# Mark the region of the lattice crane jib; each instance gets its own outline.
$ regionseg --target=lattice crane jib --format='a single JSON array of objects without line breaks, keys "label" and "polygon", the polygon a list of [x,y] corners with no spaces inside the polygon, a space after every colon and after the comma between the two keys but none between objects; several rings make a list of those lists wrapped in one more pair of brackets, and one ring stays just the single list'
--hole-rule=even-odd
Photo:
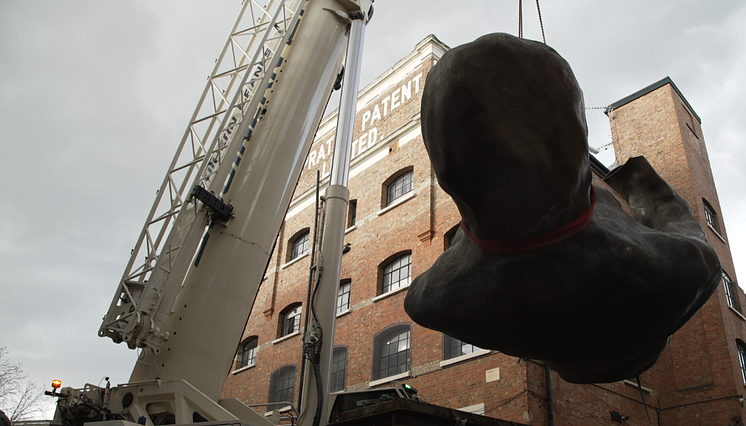
[{"label": "lattice crane jib", "polygon": [[185,131],[147,218],[110,306],[99,330],[99,335],[109,337],[116,342],[126,342],[130,348],[147,347],[157,352],[168,335],[164,328],[166,320],[213,212],[191,195],[194,187],[199,186],[219,199],[230,176],[234,161],[240,161],[243,142],[249,139],[266,101],[266,91],[271,87],[275,77],[274,69],[282,62],[281,53],[293,35],[301,17],[304,0],[270,0],[263,5],[253,0],[246,0],[219,57]]}]

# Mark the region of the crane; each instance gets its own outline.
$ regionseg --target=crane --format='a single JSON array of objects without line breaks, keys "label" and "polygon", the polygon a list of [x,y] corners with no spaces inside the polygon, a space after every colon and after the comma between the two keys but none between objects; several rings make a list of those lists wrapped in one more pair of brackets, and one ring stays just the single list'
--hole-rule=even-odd
[{"label": "crane", "polygon": [[326,194],[326,231],[321,250],[325,263],[319,290],[315,331],[324,330],[328,344],[319,346],[320,335],[306,336],[316,346],[318,368],[308,370],[307,388],[317,390],[317,410],[310,415],[312,392],[305,392],[299,424],[320,424],[327,410],[328,383],[321,378],[328,376],[334,325],[334,304],[341,260],[342,239],[348,194],[346,189],[349,155],[349,143],[351,139],[364,29],[372,13],[372,0],[269,0],[263,5],[254,0],[246,0],[182,138],[100,328],[99,335],[142,350],[128,382],[114,387],[86,385],[83,389],[63,388],[49,393],[59,398],[55,424],[78,425],[93,421],[108,421],[123,425],[183,424],[206,421],[268,425],[268,421],[239,401],[219,399],[223,383],[270,258],[275,241],[312,142],[345,57],[346,69],[332,179]]}]

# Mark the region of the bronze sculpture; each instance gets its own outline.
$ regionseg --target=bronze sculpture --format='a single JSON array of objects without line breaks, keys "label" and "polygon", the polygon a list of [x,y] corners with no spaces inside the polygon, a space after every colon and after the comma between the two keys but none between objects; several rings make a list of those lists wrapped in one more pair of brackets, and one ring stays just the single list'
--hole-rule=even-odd
[{"label": "bronze sculpture", "polygon": [[[452,196],[464,220],[452,247],[445,251],[430,269],[413,280],[405,301],[405,310],[415,322],[481,347],[545,362],[567,380],[578,383],[609,382],[637,376],[655,364],[670,337],[709,299],[721,278],[720,262],[685,200],[678,196],[642,157],[633,158],[604,179],[612,191],[592,184],[582,92],[567,62],[547,45],[502,34],[490,34],[446,52],[428,75],[422,99],[422,127],[424,141],[441,187]],[[612,190],[633,214],[627,214]]]}]

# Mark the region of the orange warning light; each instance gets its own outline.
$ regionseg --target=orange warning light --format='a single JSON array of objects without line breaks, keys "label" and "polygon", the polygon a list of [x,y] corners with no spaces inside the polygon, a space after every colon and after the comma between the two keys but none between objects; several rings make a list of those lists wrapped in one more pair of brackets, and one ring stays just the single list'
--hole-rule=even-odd
[{"label": "orange warning light", "polygon": [[60,388],[61,384],[61,381],[59,380],[53,380],[52,383],[52,388],[56,390]]}]

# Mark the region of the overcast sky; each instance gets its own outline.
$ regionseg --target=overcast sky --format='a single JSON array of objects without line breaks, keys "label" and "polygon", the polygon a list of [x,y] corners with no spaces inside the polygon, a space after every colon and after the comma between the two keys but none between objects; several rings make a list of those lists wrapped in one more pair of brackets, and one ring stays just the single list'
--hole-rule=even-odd
[{"label": "overcast sky", "polygon": [[[32,378],[45,386],[57,377],[70,387],[99,382],[108,375],[114,385],[128,380],[136,354],[96,334],[171,158],[241,6],[240,0],[78,0],[1,0],[0,7],[0,169],[5,177],[0,207],[0,345],[8,346],[10,358],[21,362]],[[627,1],[574,0],[544,1],[541,6],[547,42],[569,61],[583,89],[587,107],[603,107],[669,75],[700,116],[721,203],[721,213],[739,274],[746,274],[746,110],[739,105],[746,99],[746,51],[743,47],[746,2],[729,0]],[[379,0],[366,34],[362,88],[411,51],[417,43],[431,33],[452,48],[490,32],[518,33],[518,0]],[[602,147],[611,141],[608,121],[600,109],[588,109],[591,146]],[[524,3],[524,37],[542,40],[534,1]],[[600,158],[608,164],[612,158],[607,150]]]}]

